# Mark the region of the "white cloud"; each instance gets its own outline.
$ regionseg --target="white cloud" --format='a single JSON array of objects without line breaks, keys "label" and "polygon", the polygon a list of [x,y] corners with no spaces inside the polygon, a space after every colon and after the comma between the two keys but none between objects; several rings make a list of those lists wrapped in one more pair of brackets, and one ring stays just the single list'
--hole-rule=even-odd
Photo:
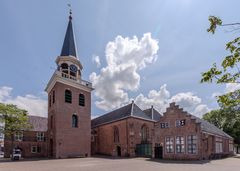
[{"label": "white cloud", "polygon": [[11,96],[11,93],[13,89],[10,87],[0,87],[0,101],[1,103],[12,104],[17,105],[19,108],[24,109],[28,111],[29,115],[42,116],[47,116],[47,101],[44,99],[43,98],[28,94],[24,96],[20,96],[14,97]]},{"label": "white cloud", "polygon": [[225,88],[223,92],[215,92],[212,94],[212,98],[217,98],[215,97],[220,96],[224,94],[232,92],[236,90],[239,90],[240,88],[240,84],[238,83],[227,83]]},{"label": "white cloud", "polygon": [[98,108],[106,110],[117,108],[130,101],[129,99],[127,91],[133,91],[138,89],[140,82],[140,76],[138,71],[144,68],[149,64],[154,62],[157,58],[158,45],[158,41],[152,38],[150,33],[146,33],[140,40],[135,36],[131,39],[127,37],[117,36],[114,41],[108,43],[105,50],[107,66],[102,68],[99,74],[97,74],[94,72],[90,75],[90,79],[94,85],[95,91],[95,95],[98,99],[95,103]]},{"label": "white cloud", "polygon": [[96,64],[97,68],[101,67],[101,62],[99,56],[93,55],[92,58],[92,62]]},{"label": "white cloud", "polygon": [[191,92],[181,93],[179,93],[171,97],[170,93],[167,89],[167,85],[165,83],[164,85],[160,87],[159,91],[153,90],[149,91],[149,92],[146,98],[143,94],[138,95],[135,99],[135,103],[141,107],[142,109],[146,109],[151,107],[152,104],[158,111],[162,113],[166,111],[166,109],[169,105],[169,103],[174,102],[177,104],[186,111],[199,117],[203,117],[201,116],[206,113],[210,110],[207,106],[208,105],[202,104],[201,98],[195,95]]},{"label": "white cloud", "polygon": [[236,90],[239,90],[240,88],[240,83],[227,83],[226,85],[225,92],[227,93],[232,92]]}]

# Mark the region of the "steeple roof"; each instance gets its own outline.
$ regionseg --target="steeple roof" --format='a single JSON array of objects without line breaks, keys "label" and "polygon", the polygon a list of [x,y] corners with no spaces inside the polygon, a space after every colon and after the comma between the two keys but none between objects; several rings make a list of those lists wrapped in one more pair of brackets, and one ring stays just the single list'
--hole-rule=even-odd
[{"label": "steeple roof", "polygon": [[75,40],[74,32],[73,31],[72,20],[71,11],[70,13],[69,20],[66,33],[65,36],[64,42],[62,48],[61,55],[59,56],[73,56],[77,58],[77,54]]}]

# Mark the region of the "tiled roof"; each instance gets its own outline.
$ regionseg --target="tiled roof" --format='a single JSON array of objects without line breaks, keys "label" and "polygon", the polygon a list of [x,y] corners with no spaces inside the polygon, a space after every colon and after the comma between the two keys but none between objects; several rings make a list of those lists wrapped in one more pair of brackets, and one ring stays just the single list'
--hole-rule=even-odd
[{"label": "tiled roof", "polygon": [[153,120],[155,121],[159,121],[162,115],[155,109],[154,108],[150,108],[143,111],[143,112],[150,117],[152,117],[152,109],[153,111]]},{"label": "tiled roof", "polygon": [[186,116],[190,116],[191,118],[196,120],[196,123],[200,123],[201,127],[201,129],[202,131],[216,135],[222,136],[224,137],[231,138],[231,139],[233,138],[222,130],[218,128],[214,125],[210,123],[205,120],[199,118],[193,115],[188,113],[188,112],[183,111],[183,109],[178,107],[180,106],[178,105],[176,105],[174,101],[173,103],[170,103],[170,107],[168,107],[166,113],[165,111],[164,115],[170,110],[178,110],[176,111],[184,113]]},{"label": "tiled roof", "polygon": [[29,116],[29,121],[32,125],[33,126],[32,131],[43,131],[41,132],[47,131],[47,127],[48,119],[44,117],[34,116]]},{"label": "tiled roof", "polygon": [[128,117],[137,117],[142,119],[151,120],[153,121],[150,116],[149,116],[140,109],[135,103],[132,103],[115,110],[103,115],[92,120],[91,123],[92,127],[96,127],[96,126],[104,124],[115,121]]},{"label": "tiled roof", "polygon": [[226,133],[222,130],[218,128],[214,125],[205,120],[199,118],[195,116],[191,115],[191,116],[192,119],[196,119],[196,122],[201,124],[201,129],[206,132],[214,134],[225,137],[229,138],[233,138],[231,136]]}]

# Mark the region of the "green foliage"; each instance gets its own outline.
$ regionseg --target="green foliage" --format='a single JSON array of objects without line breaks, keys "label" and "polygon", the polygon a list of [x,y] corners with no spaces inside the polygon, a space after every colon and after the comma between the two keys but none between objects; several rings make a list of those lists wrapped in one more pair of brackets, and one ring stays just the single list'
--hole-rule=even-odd
[{"label": "green foliage", "polygon": [[[224,58],[219,67],[215,62],[213,65],[208,71],[202,73],[202,76],[201,83],[205,82],[210,83],[214,82],[218,84],[231,83],[240,83],[240,66],[239,68],[240,62],[240,37],[238,37],[233,40],[227,43],[226,45],[226,49],[229,53],[229,55],[225,57]],[[233,98],[231,97],[236,96],[238,96],[239,98],[240,92],[238,91],[234,92],[232,92],[218,97],[218,102],[227,106],[236,105],[236,104],[240,104],[239,99]],[[218,26],[219,26],[240,25],[240,23],[224,24],[222,24],[222,20],[220,18],[213,16],[209,16],[210,27],[206,30],[209,32],[214,34],[217,27]]]},{"label": "green foliage", "polygon": [[5,124],[4,125],[4,126],[0,128],[0,131],[4,133],[6,135],[12,136],[13,135],[17,132],[30,129],[31,127],[30,123],[28,121],[27,111],[17,108],[17,106],[10,104],[4,104],[0,103],[0,122]]},{"label": "green foliage", "polygon": [[203,119],[208,121],[224,131],[234,138],[234,142],[237,144],[240,144],[240,110],[236,110],[235,108],[229,107],[227,108],[223,108],[216,110],[214,110],[208,113],[203,116]]},{"label": "green foliage", "polygon": [[209,19],[208,19],[210,23],[210,26],[207,30],[207,31],[212,33],[213,34],[214,34],[218,24],[219,26],[222,25],[222,20],[220,18],[213,16],[209,16]]}]

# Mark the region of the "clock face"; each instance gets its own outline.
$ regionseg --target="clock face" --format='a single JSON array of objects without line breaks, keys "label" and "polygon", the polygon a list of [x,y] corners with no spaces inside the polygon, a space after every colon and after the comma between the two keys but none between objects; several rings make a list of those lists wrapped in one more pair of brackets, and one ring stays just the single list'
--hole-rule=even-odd
[{"label": "clock face", "polygon": [[77,67],[74,65],[70,65],[70,71],[71,71],[76,73],[77,71]]}]

